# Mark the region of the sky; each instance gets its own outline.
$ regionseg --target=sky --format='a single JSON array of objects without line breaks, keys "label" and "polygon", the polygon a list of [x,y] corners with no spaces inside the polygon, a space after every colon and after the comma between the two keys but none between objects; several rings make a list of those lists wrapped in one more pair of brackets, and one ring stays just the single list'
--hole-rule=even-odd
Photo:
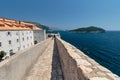
[{"label": "sky", "polygon": [[103,28],[107,30],[120,30],[120,0],[0,0],[0,16],[3,17],[17,20],[28,21],[38,22],[42,24],[44,24],[51,27],[55,27],[59,29],[65,29],[63,30],[69,29],[73,29],[82,27],[95,26]]}]

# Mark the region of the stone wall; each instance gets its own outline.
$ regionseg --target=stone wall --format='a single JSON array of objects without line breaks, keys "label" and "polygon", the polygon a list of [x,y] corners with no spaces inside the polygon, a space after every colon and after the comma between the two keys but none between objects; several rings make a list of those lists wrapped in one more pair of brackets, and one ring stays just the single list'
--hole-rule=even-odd
[{"label": "stone wall", "polygon": [[58,49],[60,60],[61,63],[64,76],[64,79],[67,80],[120,80],[120,77],[119,77],[111,72],[111,71],[102,66],[92,59],[90,58],[82,52],[70,44],[64,41],[59,38],[56,39],[56,40],[58,48]]},{"label": "stone wall", "polygon": [[30,68],[30,67],[37,59],[47,47],[51,40],[52,39],[47,39],[49,40],[43,41],[40,43],[39,43],[36,45],[28,49],[21,51],[16,54],[12,56],[8,59],[7,59],[4,61],[0,63],[0,80],[23,80],[24,77],[26,73]]},{"label": "stone wall", "polygon": [[34,32],[34,41],[40,42],[46,39],[46,30],[36,30],[32,31]]}]

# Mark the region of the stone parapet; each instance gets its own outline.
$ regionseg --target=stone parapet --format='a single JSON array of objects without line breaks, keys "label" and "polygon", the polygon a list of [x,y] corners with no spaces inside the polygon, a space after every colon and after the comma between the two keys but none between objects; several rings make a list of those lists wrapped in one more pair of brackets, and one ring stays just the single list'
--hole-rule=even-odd
[{"label": "stone parapet", "polygon": [[102,66],[94,60],[89,57],[82,52],[78,49],[72,45],[66,42],[59,38],[56,38],[56,42],[57,42],[58,49],[60,60],[61,63],[64,76],[64,79],[67,80],[120,80],[120,77],[114,74],[109,70],[106,68]]}]

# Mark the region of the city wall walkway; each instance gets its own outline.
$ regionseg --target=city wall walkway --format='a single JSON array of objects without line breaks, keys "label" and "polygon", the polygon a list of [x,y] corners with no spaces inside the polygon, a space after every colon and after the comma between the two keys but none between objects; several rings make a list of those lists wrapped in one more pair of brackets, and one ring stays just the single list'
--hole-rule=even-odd
[{"label": "city wall walkway", "polygon": [[57,48],[56,44],[54,40],[52,40],[46,49],[42,54],[37,61],[33,66],[29,72],[28,70],[28,73],[25,78],[24,80],[63,80],[63,77],[60,63],[58,54],[57,49]]}]

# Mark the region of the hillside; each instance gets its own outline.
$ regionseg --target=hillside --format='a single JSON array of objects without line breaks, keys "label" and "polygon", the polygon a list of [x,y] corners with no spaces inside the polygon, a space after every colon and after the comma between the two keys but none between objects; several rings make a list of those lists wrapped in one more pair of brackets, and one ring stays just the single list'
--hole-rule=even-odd
[{"label": "hillside", "polygon": [[98,33],[105,32],[105,30],[101,28],[93,26],[89,26],[91,27],[85,27],[72,30],[69,31],[71,32],[75,32],[88,33]]},{"label": "hillside", "polygon": [[40,24],[41,23],[35,22],[29,22],[25,21],[25,22],[35,24],[36,26],[46,30],[50,30],[50,28],[48,26]]}]

